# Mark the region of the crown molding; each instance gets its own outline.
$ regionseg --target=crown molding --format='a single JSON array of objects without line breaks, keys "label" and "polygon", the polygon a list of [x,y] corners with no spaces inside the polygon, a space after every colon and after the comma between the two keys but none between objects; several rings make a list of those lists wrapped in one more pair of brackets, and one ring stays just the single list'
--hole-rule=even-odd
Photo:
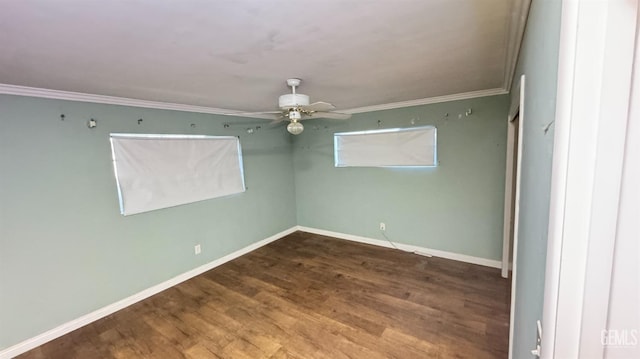
[{"label": "crown molding", "polygon": [[504,89],[510,91],[512,86],[518,61],[520,51],[526,27],[529,11],[531,4],[531,0],[513,0],[510,15],[506,51],[504,81]]},{"label": "crown molding", "polygon": [[[174,103],[162,102],[110,96],[47,89],[4,84],[0,84],[0,94],[23,96],[74,101],[117,105],[147,108],[211,114],[230,115],[241,112],[232,110],[217,108]],[[246,115],[241,115],[244,117],[251,117]]]},{"label": "crown molding", "polygon": [[343,110],[339,110],[339,112],[351,114],[386,110],[431,104],[446,102],[491,96],[507,94],[509,92],[503,88],[496,88],[492,89],[482,90],[456,94],[434,97],[412,100],[392,103],[368,106]]},{"label": "crown molding", "polygon": [[[222,115],[266,119],[272,118],[262,114],[250,115],[243,111],[191,105],[163,102],[82,93],[30,87],[6,84],[0,84],[0,94],[23,96],[84,102],[147,108]],[[502,88],[490,89],[435,97],[399,102],[341,110],[339,112],[352,114],[401,108],[482,97],[507,94],[506,90]]]}]

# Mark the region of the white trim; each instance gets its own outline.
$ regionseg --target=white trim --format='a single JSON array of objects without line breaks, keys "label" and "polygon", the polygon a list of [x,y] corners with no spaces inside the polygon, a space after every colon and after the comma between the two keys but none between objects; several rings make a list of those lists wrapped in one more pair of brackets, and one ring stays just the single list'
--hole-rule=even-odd
[{"label": "white trim", "polygon": [[[217,108],[173,103],[143,100],[137,99],[73,92],[21,86],[6,84],[0,84],[0,94],[23,96],[64,100],[82,102],[98,103],[146,108],[170,110],[187,112],[202,113],[225,115],[231,115],[239,111]],[[251,117],[243,114],[242,117]]]},{"label": "white trim", "polygon": [[565,358],[592,355],[599,358],[605,356],[599,335],[606,326],[610,295],[611,268],[617,228],[619,191],[622,175],[622,153],[627,130],[625,126],[628,118],[630,82],[632,77],[633,41],[638,25],[639,1],[607,1],[572,0],[563,2],[562,9],[558,83],[549,227],[548,236],[543,319],[545,327],[542,340],[542,358]]},{"label": "white trim", "polygon": [[[393,248],[391,244],[387,241],[302,226],[295,226],[288,229],[196,268],[116,302],[63,324],[45,332],[0,351],[0,359],[10,359],[82,327],[167,289],[201,274],[290,234],[299,231],[317,234],[389,248]],[[398,248],[407,251],[474,264],[495,268],[500,268],[500,261],[426,248],[407,244],[395,243]]]},{"label": "white trim", "polygon": [[[0,84],[0,94],[35,97],[73,101],[119,105],[146,108],[191,112],[265,119],[270,119],[273,117],[262,114],[253,115],[242,111],[200,106],[154,101],[82,93],[4,84]],[[340,112],[350,114],[385,110],[430,104],[490,96],[508,94],[506,90],[502,88],[490,89],[421,99],[342,110]]]},{"label": "white trim", "polygon": [[[477,257],[461,254],[422,247],[394,242],[398,249],[423,255],[427,255],[459,261],[474,264],[495,268],[500,268],[501,264],[501,261]],[[390,242],[385,240],[374,239],[366,237],[336,232],[320,229],[302,226],[297,226],[297,229],[300,231],[327,236],[368,244],[389,248],[394,248]]]},{"label": "white trim", "polygon": [[399,102],[354,108],[345,110],[340,110],[341,113],[346,113],[351,114],[369,112],[387,110],[401,108],[438,103],[484,97],[499,95],[503,95],[509,92],[502,88],[495,88],[493,89],[489,89],[477,91],[456,94],[441,96],[419,99]]},{"label": "white trim", "polygon": [[290,228],[257,242],[196,268],[123,299],[63,324],[36,336],[0,351],[0,359],[8,359],[19,355],[59,337],[136,303],[160,292],[192,278],[261,247],[272,242],[297,231],[299,227],[295,226]]},{"label": "white trim", "polygon": [[[516,219],[511,216],[514,209],[512,205],[515,194],[512,181],[516,181],[516,189],[519,188],[519,179],[514,171],[514,156],[518,156],[521,146],[515,147],[515,144],[522,141],[522,132],[520,131],[521,123],[520,118],[518,121],[518,128],[515,127],[514,121],[520,110],[521,104],[524,98],[524,74],[512,93],[511,98],[510,108],[507,120],[507,144],[506,161],[504,210],[503,221],[503,244],[502,267],[502,278],[508,278],[508,272],[511,267],[510,259],[511,253],[511,221],[514,220],[514,245],[515,243],[515,223]],[[521,164],[518,161],[517,165]]]},{"label": "white trim", "polygon": [[508,90],[511,88],[515,74],[522,42],[524,36],[531,0],[513,0],[512,4],[508,32],[506,51],[504,79],[504,88]]},{"label": "white trim", "polygon": [[560,271],[562,247],[562,239],[564,228],[566,188],[569,157],[573,87],[573,70],[575,66],[575,47],[577,32],[578,4],[574,1],[564,1],[562,7],[557,82],[556,110],[555,115],[549,213],[547,244],[542,322],[544,326],[541,342],[541,358],[549,359],[554,358],[559,285],[560,287]]},{"label": "white trim", "polygon": [[511,253],[511,221],[513,220],[512,216],[513,188],[513,183],[515,176],[514,158],[517,150],[515,146],[517,135],[517,129],[515,123],[508,121],[507,124],[507,139],[505,171],[505,191],[504,202],[503,225],[503,238],[502,263],[501,274],[504,279],[509,277],[508,273],[509,269],[508,266]]},{"label": "white trim", "polygon": [[519,108],[518,113],[519,123],[517,136],[518,140],[516,167],[516,179],[514,220],[513,231],[513,245],[511,293],[510,315],[509,338],[509,342],[508,359],[513,358],[513,344],[515,325],[515,318],[517,283],[517,270],[519,234],[520,197],[521,193],[522,163],[524,135],[523,135],[526,112],[525,101],[526,75],[522,74],[518,85],[519,95]]},{"label": "white trim", "polygon": [[638,5],[636,0],[610,4],[607,10],[605,43],[599,104],[600,113],[598,121],[596,153],[593,180],[591,217],[589,237],[583,307],[584,309],[580,341],[580,355],[588,353],[597,357],[607,356],[601,341],[601,329],[606,328],[609,314],[615,240],[618,227],[618,215],[628,121],[636,29]]}]

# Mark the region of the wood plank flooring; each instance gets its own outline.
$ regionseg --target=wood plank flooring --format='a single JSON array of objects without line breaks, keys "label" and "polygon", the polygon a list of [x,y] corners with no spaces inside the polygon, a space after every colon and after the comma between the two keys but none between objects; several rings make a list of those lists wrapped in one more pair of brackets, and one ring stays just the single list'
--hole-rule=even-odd
[{"label": "wood plank flooring", "polygon": [[300,232],[297,232],[30,351],[18,358],[339,358],[507,358],[508,341],[509,288],[508,281],[500,277],[499,270],[437,258],[429,258],[409,253]]}]

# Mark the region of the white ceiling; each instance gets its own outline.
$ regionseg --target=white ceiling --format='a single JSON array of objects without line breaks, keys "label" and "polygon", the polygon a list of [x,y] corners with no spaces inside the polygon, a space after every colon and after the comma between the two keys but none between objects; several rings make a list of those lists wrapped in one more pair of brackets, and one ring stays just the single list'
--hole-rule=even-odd
[{"label": "white ceiling", "polygon": [[513,65],[513,25],[511,21],[515,0],[256,0],[179,1],[161,0],[110,1],[78,0],[7,0],[0,3],[0,83],[5,84],[244,111],[270,110],[277,107],[277,96],[287,92],[285,78],[298,77],[304,80],[299,91],[311,96],[311,101],[328,101],[342,110],[477,91],[506,88]]}]

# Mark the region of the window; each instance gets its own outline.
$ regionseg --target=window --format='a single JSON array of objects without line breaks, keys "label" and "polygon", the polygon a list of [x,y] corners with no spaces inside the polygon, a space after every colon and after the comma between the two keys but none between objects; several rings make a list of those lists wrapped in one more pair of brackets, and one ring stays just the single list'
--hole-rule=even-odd
[{"label": "window", "polygon": [[432,167],[437,165],[436,127],[432,126],[401,129],[390,129],[354,132],[334,133],[334,154],[336,167]]},{"label": "window", "polygon": [[126,134],[112,133],[110,137],[114,169],[120,202],[120,210],[122,215],[129,215],[244,192],[245,190],[241,150],[239,139],[231,136],[158,135],[150,134]]}]

